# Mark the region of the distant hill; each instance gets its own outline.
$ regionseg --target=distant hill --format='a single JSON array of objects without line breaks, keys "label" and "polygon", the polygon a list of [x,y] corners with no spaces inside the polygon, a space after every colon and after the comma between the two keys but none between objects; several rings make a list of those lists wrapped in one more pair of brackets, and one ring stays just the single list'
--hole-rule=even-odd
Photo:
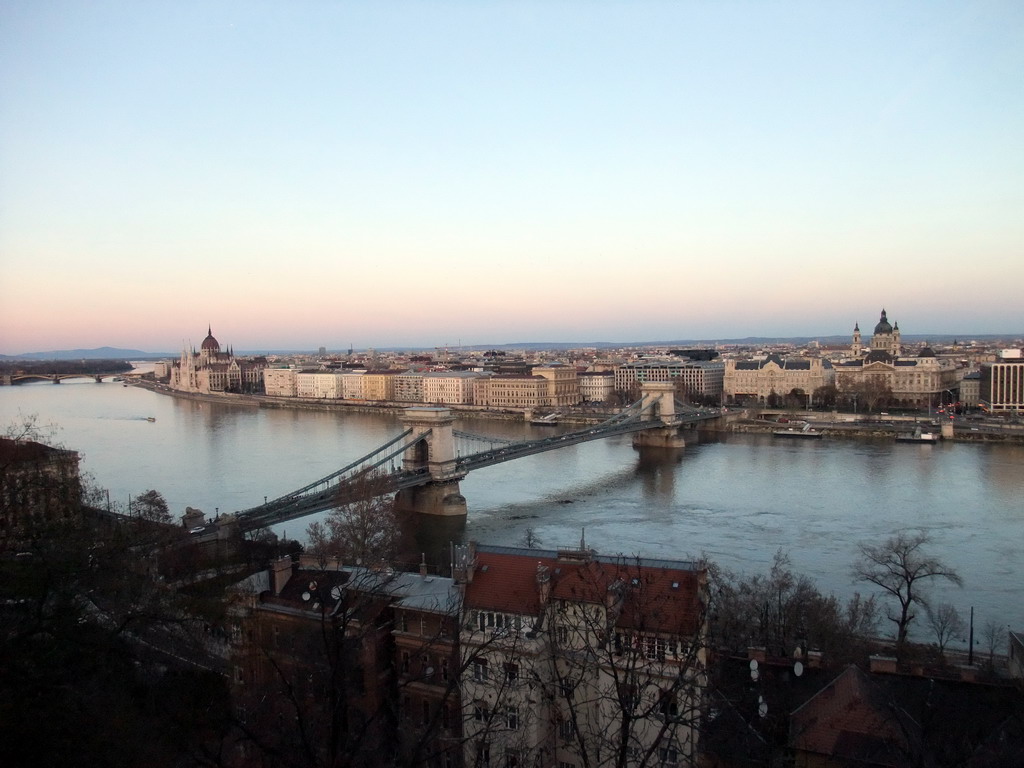
[{"label": "distant hill", "polygon": [[[499,344],[466,345],[459,347],[449,347],[450,351],[520,350],[560,350],[590,348],[603,349],[616,349],[638,347],[709,347],[726,345],[755,346],[786,344],[801,346],[816,341],[825,346],[848,346],[851,342],[851,335],[829,335],[825,336],[720,338],[714,339],[680,339],[657,341],[630,341],[616,342],[600,341],[578,342],[526,342]],[[25,353],[16,355],[0,355],[0,360],[56,360],[111,359],[136,360],[177,358],[178,353],[156,352],[110,347]],[[987,343],[1002,342],[1010,346],[1019,345],[1024,333],[1004,334],[904,334],[902,338],[904,345],[947,344],[957,340],[961,342],[977,341]],[[263,349],[259,350],[235,350],[235,354],[242,356],[265,354],[313,354],[312,350]],[[401,346],[397,347],[375,347],[379,352],[432,352],[436,347]],[[343,354],[341,350],[328,349],[328,354]]]},{"label": "distant hill", "polygon": [[61,350],[42,352],[33,352],[14,355],[0,355],[0,359],[9,360],[69,360],[92,359],[114,359],[135,360],[168,357],[167,353],[155,353],[138,350],[109,347],[90,349]]},{"label": "distant hill", "polygon": [[[468,345],[449,349],[453,351],[460,349],[465,351],[504,350],[558,350],[587,348],[606,349],[641,347],[709,347],[722,345],[755,346],[786,344],[801,346],[816,341],[825,346],[850,346],[851,334],[841,335],[789,337],[763,337],[751,336],[739,338],[691,339],[680,339],[656,341],[634,341],[612,342],[602,341],[580,342],[525,342],[502,344]],[[987,342],[1020,340],[1024,334],[902,334],[903,345],[936,344],[949,344],[955,341],[976,341]],[[378,351],[412,350],[421,348],[398,347],[386,348],[376,347]]]}]

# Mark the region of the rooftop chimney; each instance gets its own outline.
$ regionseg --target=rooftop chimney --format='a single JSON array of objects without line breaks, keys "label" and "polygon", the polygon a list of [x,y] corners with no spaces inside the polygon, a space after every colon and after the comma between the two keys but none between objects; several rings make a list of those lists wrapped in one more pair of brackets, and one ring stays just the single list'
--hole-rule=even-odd
[{"label": "rooftop chimney", "polygon": [[292,559],[289,555],[285,555],[272,563],[272,586],[274,595],[278,597],[292,575]]}]

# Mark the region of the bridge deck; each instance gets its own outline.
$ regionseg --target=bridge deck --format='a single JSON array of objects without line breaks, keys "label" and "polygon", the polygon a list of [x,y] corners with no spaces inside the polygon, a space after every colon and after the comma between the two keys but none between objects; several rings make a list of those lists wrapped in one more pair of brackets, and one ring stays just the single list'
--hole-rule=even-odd
[{"label": "bridge deck", "polygon": [[[427,432],[408,440],[412,430],[407,430],[369,454],[339,470],[304,487],[259,506],[238,512],[236,517],[242,530],[246,531],[285,522],[338,507],[366,492],[366,479],[372,477],[372,495],[382,495],[439,480],[427,468],[395,470],[389,473],[375,473],[378,468],[407,451],[414,445],[427,437]],[[588,428],[544,438],[515,443],[498,438],[489,438],[461,433],[460,436],[499,444],[498,447],[456,458],[454,469],[445,479],[459,480],[471,471],[520,458],[608,437],[669,426],[676,427],[691,425],[720,416],[717,410],[686,408],[667,424],[659,419],[647,418],[641,400],[606,421]]]}]

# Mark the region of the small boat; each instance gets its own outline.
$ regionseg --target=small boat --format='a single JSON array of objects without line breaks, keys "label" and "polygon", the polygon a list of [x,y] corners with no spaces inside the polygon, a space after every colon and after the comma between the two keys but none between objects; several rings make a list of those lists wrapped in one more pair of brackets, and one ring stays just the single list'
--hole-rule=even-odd
[{"label": "small boat", "polygon": [[535,426],[557,426],[559,413],[552,413],[545,416],[531,419],[529,423]]},{"label": "small boat", "polygon": [[941,439],[941,435],[933,432],[925,432],[919,427],[909,434],[898,434],[895,438],[897,442],[902,442],[931,444],[938,443]]},{"label": "small boat", "polygon": [[774,437],[810,439],[818,439],[822,437],[822,433],[811,428],[810,424],[805,424],[802,428],[798,429],[794,427],[780,430],[774,430],[772,433]]},{"label": "small boat", "polygon": [[156,420],[156,418],[151,416],[149,417],[147,417],[146,420],[150,422],[155,422]]}]

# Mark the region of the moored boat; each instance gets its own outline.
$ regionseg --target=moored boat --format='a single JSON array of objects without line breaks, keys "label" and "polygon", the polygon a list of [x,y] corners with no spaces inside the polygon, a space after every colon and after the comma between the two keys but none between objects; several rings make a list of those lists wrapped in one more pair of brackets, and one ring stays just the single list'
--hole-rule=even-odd
[{"label": "moored boat", "polygon": [[811,428],[810,424],[805,424],[802,428],[798,429],[793,427],[786,429],[772,431],[774,437],[812,439],[822,438],[822,433]]},{"label": "moored boat", "polygon": [[938,443],[941,439],[941,435],[936,433],[924,431],[919,427],[909,434],[898,434],[895,438],[897,442],[905,442],[931,444]]}]

